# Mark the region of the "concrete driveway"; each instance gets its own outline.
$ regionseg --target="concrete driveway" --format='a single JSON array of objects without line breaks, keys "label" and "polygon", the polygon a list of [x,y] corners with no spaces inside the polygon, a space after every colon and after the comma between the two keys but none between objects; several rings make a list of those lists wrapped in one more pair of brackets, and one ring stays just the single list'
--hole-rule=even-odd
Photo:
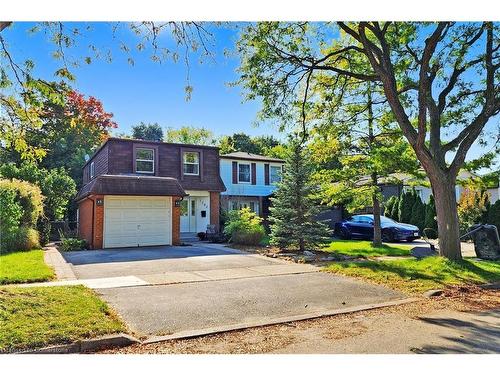
[{"label": "concrete driveway", "polygon": [[[104,285],[94,280],[112,280],[107,287],[93,286],[96,290],[122,317],[134,333],[142,337],[191,334],[202,331],[216,331],[230,328],[260,325],[305,316],[318,316],[331,310],[354,308],[367,305],[384,303],[405,298],[402,294],[386,288],[322,272],[318,268],[308,265],[302,265],[230,249],[220,245],[203,243],[185,247],[163,247],[104,250],[64,253],[64,257],[79,279],[93,279],[93,285]],[[124,285],[112,281],[131,277],[141,281]]]}]

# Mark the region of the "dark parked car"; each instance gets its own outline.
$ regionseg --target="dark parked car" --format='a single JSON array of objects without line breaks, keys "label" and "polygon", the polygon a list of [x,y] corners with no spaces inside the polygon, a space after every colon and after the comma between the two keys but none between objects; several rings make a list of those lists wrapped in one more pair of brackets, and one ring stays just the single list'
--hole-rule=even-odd
[{"label": "dark parked car", "polygon": [[[343,239],[357,238],[372,239],[374,231],[373,215],[355,215],[349,220],[345,220],[335,224],[335,233]],[[405,240],[410,242],[416,239],[420,238],[418,227],[409,224],[399,223],[391,219],[381,215],[382,239],[386,242],[398,241]]]}]

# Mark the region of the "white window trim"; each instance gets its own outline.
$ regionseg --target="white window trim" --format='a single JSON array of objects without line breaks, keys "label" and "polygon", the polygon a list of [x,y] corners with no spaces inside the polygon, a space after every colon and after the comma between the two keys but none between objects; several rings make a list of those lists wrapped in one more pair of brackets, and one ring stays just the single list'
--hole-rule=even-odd
[{"label": "white window trim", "polygon": [[[271,185],[275,185],[280,182],[282,181],[282,179],[283,167],[280,165],[270,165],[269,168],[269,182]],[[271,174],[272,168],[276,168],[280,169],[279,173],[281,174],[277,177],[279,177],[279,181],[275,182],[272,181],[272,172]]]},{"label": "white window trim", "polygon": [[[182,156],[183,160],[183,174],[186,175],[199,176],[200,174],[200,156],[199,152],[193,151],[184,151]],[[192,153],[197,154],[198,160],[198,162],[197,163],[187,162],[184,160],[184,155],[190,153]],[[198,173],[188,173],[184,171],[184,167],[186,164],[193,165],[197,165],[198,167]]]},{"label": "white window trim", "polygon": [[[136,151],[135,160],[135,169],[136,173],[140,173],[153,174],[155,173],[155,149],[143,147],[137,147],[135,153]],[[137,162],[148,162],[152,163],[152,167],[153,165],[152,171],[142,171],[138,170],[137,166]],[[152,159],[141,159],[137,158],[137,155],[139,150],[145,150],[152,151]]]},{"label": "white window trim", "polygon": [[90,180],[91,178],[92,180],[95,176],[95,165],[93,160],[90,164],[89,169]]},{"label": "white window trim", "polygon": [[[245,184],[251,184],[252,177],[251,174],[252,174],[251,167],[251,163],[238,163],[238,168],[237,173],[238,179],[238,183]],[[249,181],[241,181],[240,178],[240,165],[248,165],[249,169]]]}]

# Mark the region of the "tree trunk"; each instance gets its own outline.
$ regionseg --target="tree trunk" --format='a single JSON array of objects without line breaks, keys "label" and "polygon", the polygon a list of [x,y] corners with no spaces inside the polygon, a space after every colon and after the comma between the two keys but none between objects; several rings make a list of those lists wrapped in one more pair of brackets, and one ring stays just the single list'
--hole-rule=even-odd
[{"label": "tree trunk", "polygon": [[429,177],[431,184],[435,201],[438,228],[439,248],[440,255],[452,260],[462,260],[458,218],[455,186],[455,179],[450,176],[444,176],[438,177],[433,174],[428,172]]},{"label": "tree trunk", "polygon": [[377,194],[373,194],[373,207],[374,225],[373,246],[381,246],[382,244],[381,231],[381,220],[380,216],[381,214],[380,203]]}]

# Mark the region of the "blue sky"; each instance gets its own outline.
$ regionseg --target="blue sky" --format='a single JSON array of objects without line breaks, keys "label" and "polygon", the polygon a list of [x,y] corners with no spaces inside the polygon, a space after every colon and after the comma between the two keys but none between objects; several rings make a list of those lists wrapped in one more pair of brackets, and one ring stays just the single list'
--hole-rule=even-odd
[{"label": "blue sky", "polygon": [[[113,113],[119,127],[116,131],[129,133],[132,126],[140,122],[157,122],[163,127],[180,127],[186,125],[209,128],[216,136],[238,132],[245,132],[251,135],[269,134],[284,138],[269,122],[258,127],[253,126],[259,107],[259,102],[243,102],[240,87],[228,87],[228,83],[236,80],[239,60],[234,51],[239,31],[235,25],[225,27],[213,28],[215,45],[211,49],[215,51],[215,61],[205,60],[201,65],[197,55],[191,55],[190,68],[190,83],[194,88],[191,100],[186,102],[184,90],[186,83],[186,65],[180,60],[176,63],[171,60],[159,64],[150,60],[151,51],[138,52],[132,53],[135,63],[132,67],[127,61],[128,56],[119,49],[119,41],[123,40],[128,46],[135,46],[140,40],[124,25],[116,34],[116,39],[112,38],[111,25],[107,23],[91,23],[92,30],[79,40],[77,46],[68,50],[67,58],[89,56],[88,44],[92,43],[98,47],[112,47],[113,62],[109,63],[104,59],[96,60],[90,65],[85,64],[73,70],[77,78],[75,88],[86,95],[95,96],[103,102],[106,110]],[[27,31],[36,24],[18,22],[2,33],[9,45],[10,50],[16,60],[21,61],[28,57],[36,61],[36,74],[48,80],[53,79],[53,73],[61,64],[52,57],[55,47],[44,32],[31,34]],[[478,157],[485,150],[475,144],[468,154],[468,159]],[[160,37],[162,45],[173,46],[173,40],[169,33],[165,33]],[[65,23],[69,27],[79,27],[83,32],[87,24]],[[225,55],[224,51],[234,52],[229,56]]]},{"label": "blue sky", "polygon": [[[112,112],[119,127],[118,132],[129,132],[131,127],[141,121],[148,122],[157,122],[163,127],[179,127],[185,125],[208,128],[217,135],[230,134],[240,131],[253,135],[267,134],[280,135],[271,124],[257,127],[253,126],[259,106],[258,102],[243,102],[239,87],[228,87],[228,83],[233,81],[238,77],[235,71],[240,60],[234,55],[230,57],[224,56],[224,50],[233,50],[238,33],[236,29],[220,28],[215,30],[215,61],[206,59],[200,65],[198,56],[191,55],[190,70],[190,82],[194,89],[191,100],[185,101],[186,65],[181,59],[176,63],[170,60],[161,64],[150,61],[150,51],[138,52],[133,54],[135,65],[131,66],[127,61],[127,55],[118,49],[119,43],[111,41],[111,29],[109,24],[93,24],[92,39],[87,38],[79,43],[79,47],[70,49],[67,57],[88,55],[88,44],[91,39],[96,46],[113,45],[113,62],[109,63],[101,59],[73,70],[77,79],[75,88],[86,95],[93,95],[102,101],[106,110]],[[56,47],[43,32],[32,34],[26,32],[35,24],[29,23],[14,23],[12,27],[4,32],[14,58],[20,60],[29,55],[36,63],[36,73],[46,79],[52,79],[58,63],[50,56]],[[129,31],[124,29],[118,34],[128,45],[135,46],[140,40]],[[172,44],[168,36],[164,34],[162,43]]]}]

